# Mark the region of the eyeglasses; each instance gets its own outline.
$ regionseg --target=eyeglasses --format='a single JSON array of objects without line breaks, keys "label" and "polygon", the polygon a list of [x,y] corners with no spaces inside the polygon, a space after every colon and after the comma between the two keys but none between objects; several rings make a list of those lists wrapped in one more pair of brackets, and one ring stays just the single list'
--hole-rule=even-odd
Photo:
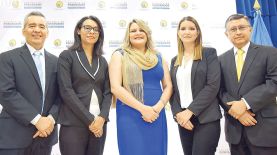
[{"label": "eyeglasses", "polygon": [[86,33],[88,33],[92,31],[93,29],[93,33],[99,33],[100,31],[98,27],[94,27],[87,25],[86,25],[82,26],[82,27]]},{"label": "eyeglasses", "polygon": [[239,31],[244,31],[249,27],[251,26],[247,25],[241,25],[239,26],[230,28],[228,31],[232,33],[236,33],[239,29]]}]

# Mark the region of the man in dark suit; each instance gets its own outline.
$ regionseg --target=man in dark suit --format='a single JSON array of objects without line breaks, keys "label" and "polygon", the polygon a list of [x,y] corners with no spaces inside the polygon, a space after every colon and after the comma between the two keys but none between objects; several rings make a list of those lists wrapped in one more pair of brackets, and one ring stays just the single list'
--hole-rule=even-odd
[{"label": "man in dark suit", "polygon": [[26,40],[26,44],[24,46],[5,52],[0,55],[0,104],[4,107],[0,115],[0,155],[50,155],[52,147],[57,141],[57,134],[55,122],[59,107],[58,89],[56,77],[57,63],[57,58],[53,55],[47,52],[44,48],[44,42],[48,35],[48,30],[45,17],[39,12],[30,12],[25,18],[22,32]]},{"label": "man in dark suit", "polygon": [[275,48],[258,45],[250,42],[250,38],[252,30],[248,19],[246,16],[239,14],[234,14],[228,18],[225,24],[226,30],[225,34],[232,43],[234,47],[219,57],[222,75],[222,80],[220,94],[221,104],[225,111],[225,128],[226,140],[228,141],[232,155],[272,155],[277,154],[277,136],[276,132],[277,126],[277,106],[276,102],[277,86],[277,49]]}]

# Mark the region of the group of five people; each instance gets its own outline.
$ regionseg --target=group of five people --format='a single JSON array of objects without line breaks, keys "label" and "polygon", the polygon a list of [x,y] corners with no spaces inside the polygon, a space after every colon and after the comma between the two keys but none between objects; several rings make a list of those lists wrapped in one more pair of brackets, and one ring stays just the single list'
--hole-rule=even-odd
[{"label": "group of five people", "polygon": [[181,19],[177,28],[177,42],[178,50],[177,54],[171,61],[170,70],[162,54],[155,49],[151,35],[151,30],[143,20],[134,19],[128,24],[122,47],[113,52],[109,65],[103,56],[104,31],[100,20],[94,16],[86,16],[79,20],[74,30],[74,43],[69,49],[62,52],[58,59],[44,49],[44,42],[48,35],[47,23],[44,15],[39,12],[31,12],[25,17],[22,32],[27,42],[21,47],[0,54],[0,103],[3,107],[0,117],[0,155],[50,155],[52,147],[58,140],[56,124],[60,124],[59,139],[60,150],[62,155],[103,155],[109,112],[113,95],[116,99],[116,115],[119,155],[167,155],[167,127],[165,109],[166,104],[170,102],[173,115],[178,127],[184,155],[214,155],[218,144],[220,133],[221,105],[225,112],[225,134],[232,155],[254,155],[277,154],[277,137],[275,133],[277,126],[277,106],[276,102],[277,88],[277,52],[276,48],[257,45],[251,42],[250,38],[252,29],[247,17],[240,14],[231,15],[225,22],[225,33],[233,45],[231,49],[218,57],[215,49],[202,46],[202,33],[198,23],[193,17],[188,16]]}]

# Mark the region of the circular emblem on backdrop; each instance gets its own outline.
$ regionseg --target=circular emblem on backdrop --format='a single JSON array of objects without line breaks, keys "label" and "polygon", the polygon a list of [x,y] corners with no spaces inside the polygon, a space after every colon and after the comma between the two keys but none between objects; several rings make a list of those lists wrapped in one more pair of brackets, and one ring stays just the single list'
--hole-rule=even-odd
[{"label": "circular emblem on backdrop", "polygon": [[165,20],[161,20],[160,22],[160,26],[163,27],[167,27],[167,21]]},{"label": "circular emblem on backdrop", "polygon": [[181,4],[181,8],[186,9],[188,8],[188,3],[186,2],[182,2]]},{"label": "circular emblem on backdrop", "polygon": [[20,4],[19,0],[12,0],[12,4],[13,8],[19,8],[19,4]]},{"label": "circular emblem on backdrop", "polygon": [[126,21],[124,20],[120,20],[118,24],[119,24],[119,26],[123,28],[126,27]]},{"label": "circular emblem on backdrop", "polygon": [[63,1],[59,0],[57,0],[56,5],[57,8],[62,8],[64,4],[63,5]]},{"label": "circular emblem on backdrop", "polygon": [[15,47],[16,45],[16,40],[15,39],[11,39],[9,42],[9,46],[11,47]]},{"label": "circular emblem on backdrop", "polygon": [[141,8],[148,8],[148,2],[146,1],[142,1],[141,4]]},{"label": "circular emblem on backdrop", "polygon": [[59,39],[55,39],[53,43],[54,43],[54,46],[59,47],[61,46],[61,40]]},{"label": "circular emblem on backdrop", "polygon": [[98,7],[102,9],[105,8],[106,4],[104,0],[103,2],[102,0],[98,2]]}]

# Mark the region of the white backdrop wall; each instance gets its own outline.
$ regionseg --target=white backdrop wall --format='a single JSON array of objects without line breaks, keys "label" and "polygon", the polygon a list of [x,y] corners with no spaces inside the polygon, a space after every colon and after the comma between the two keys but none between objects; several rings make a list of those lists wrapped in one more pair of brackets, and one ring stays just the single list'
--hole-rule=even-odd
[{"label": "white backdrop wall", "polygon": [[[177,54],[176,32],[177,26],[180,19],[185,16],[192,16],[197,19],[202,29],[204,45],[216,48],[219,55],[231,47],[231,45],[224,34],[224,24],[227,17],[236,12],[235,0],[46,0],[0,0],[0,53],[14,48],[22,46],[25,42],[24,38],[21,33],[22,29],[23,20],[26,14],[35,10],[42,12],[46,16],[49,28],[49,35],[45,44],[46,49],[57,56],[73,43],[73,34],[74,28],[78,20],[84,16],[93,15],[97,16],[101,21],[104,27],[105,39],[104,45],[105,57],[109,61],[112,52],[121,45],[128,22],[134,18],[139,18],[145,20],[152,30],[155,43],[157,50],[161,52],[169,63],[172,57]],[[182,151],[179,139],[177,127],[173,121],[171,112],[168,109],[167,113],[168,119],[169,144],[168,155],[181,155]],[[115,111],[113,108],[110,115],[111,121],[108,127],[108,134],[105,149],[105,155],[118,155],[116,140]],[[224,137],[224,131],[223,129],[217,153],[218,155],[229,154],[229,150]],[[58,144],[54,149],[53,154],[59,155]]]}]

